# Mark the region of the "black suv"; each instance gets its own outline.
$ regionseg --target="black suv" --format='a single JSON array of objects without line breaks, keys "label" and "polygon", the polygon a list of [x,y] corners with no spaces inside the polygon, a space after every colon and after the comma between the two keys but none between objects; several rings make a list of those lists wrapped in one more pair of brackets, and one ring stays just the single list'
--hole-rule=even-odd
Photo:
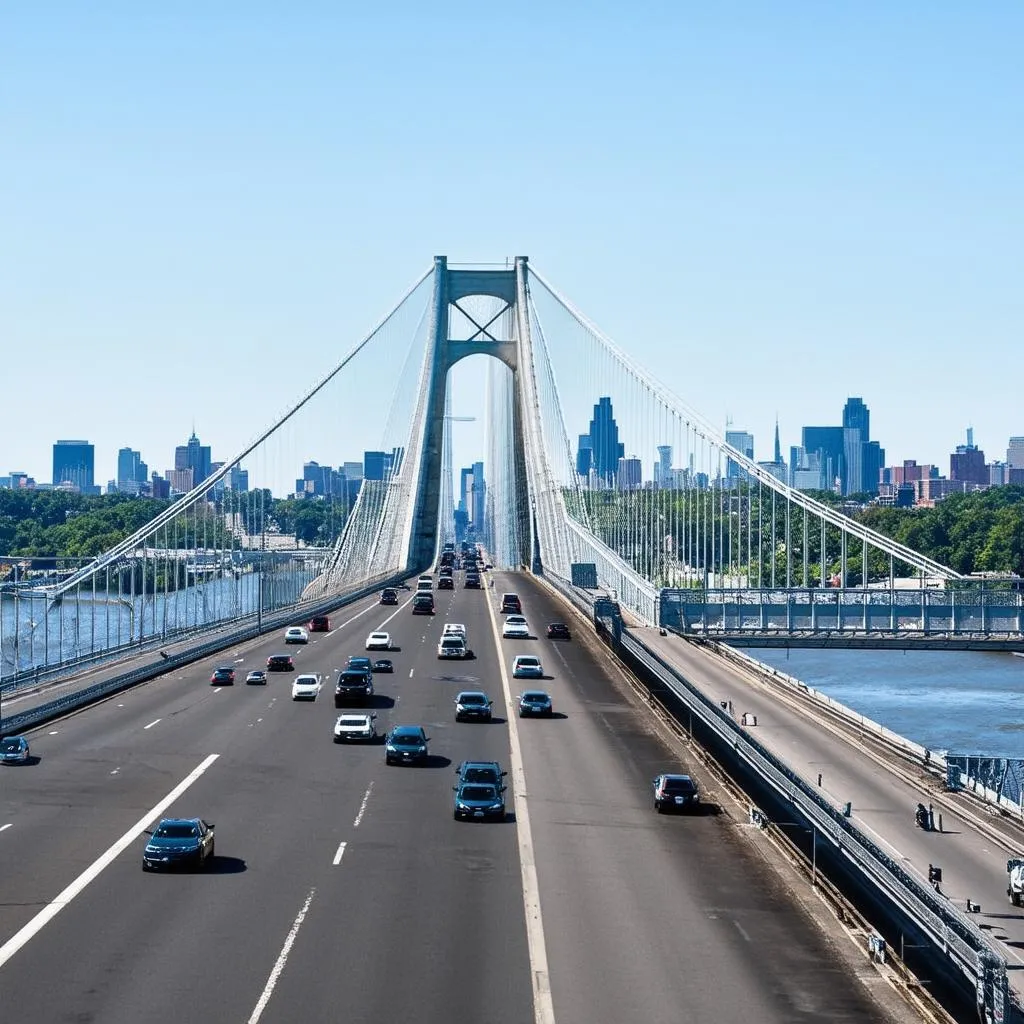
[{"label": "black suv", "polygon": [[361,703],[368,700],[373,694],[372,673],[363,669],[349,668],[340,672],[335,687],[335,707],[339,708],[346,704],[353,703]]},{"label": "black suv", "polygon": [[267,662],[267,671],[294,671],[294,664],[291,655],[285,654],[273,654],[268,657]]},{"label": "black suv", "polygon": [[387,588],[382,591],[379,603],[382,605],[397,605],[399,602],[399,597],[397,591],[391,588]]},{"label": "black suv", "polygon": [[435,612],[433,595],[428,592],[421,592],[416,594],[413,600],[412,610],[412,614],[424,614],[433,615]]}]

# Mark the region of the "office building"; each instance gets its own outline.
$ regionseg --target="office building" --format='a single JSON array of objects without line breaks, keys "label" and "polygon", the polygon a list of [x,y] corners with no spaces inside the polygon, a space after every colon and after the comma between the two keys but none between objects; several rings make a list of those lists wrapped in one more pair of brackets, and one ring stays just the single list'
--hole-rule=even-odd
[{"label": "office building", "polygon": [[475,462],[472,467],[472,483],[471,502],[467,509],[471,515],[471,521],[474,527],[478,532],[482,530],[485,513],[486,485],[484,478],[484,467],[482,462]]},{"label": "office building", "polygon": [[381,451],[365,451],[363,462],[363,478],[367,480],[385,480],[391,477],[393,454]]},{"label": "office building", "polygon": [[244,469],[239,465],[235,465],[229,471],[227,478],[227,485],[228,489],[237,492],[249,491],[248,471]]},{"label": "office building", "polygon": [[820,469],[824,489],[833,490],[840,479],[844,456],[844,428],[836,426],[804,426],[802,430],[802,447],[808,456],[816,456]]},{"label": "office building", "polygon": [[578,436],[578,445],[576,459],[576,471],[578,475],[583,477],[588,478],[593,467],[593,452],[590,434],[582,434]]},{"label": "office building", "polygon": [[1004,486],[1008,481],[1008,468],[1004,462],[999,461],[995,461],[988,465],[988,481],[991,486]]},{"label": "office building", "polygon": [[949,477],[950,481],[959,481],[970,484],[988,485],[990,481],[989,469],[986,464],[984,452],[973,443],[973,429],[967,428],[967,444],[957,446],[955,450],[950,456],[950,464]]},{"label": "office building", "polygon": [[53,460],[52,483],[55,488],[73,489],[85,494],[99,494],[99,489],[94,486],[94,446],[87,441],[81,440],[58,440],[53,447]]},{"label": "office building", "polygon": [[1010,437],[1006,457],[1006,463],[1009,469],[1024,469],[1024,437],[1016,436],[1018,437]]},{"label": "office building", "polygon": [[657,445],[657,459],[654,465],[653,480],[655,488],[668,488],[672,486],[672,454],[673,450],[671,445]]},{"label": "office building", "polygon": [[191,485],[183,491],[172,479],[171,487],[184,493],[201,483],[210,476],[212,464],[211,447],[202,445],[194,430],[185,446],[176,446],[175,453],[174,471],[179,474],[178,480],[182,483],[186,480],[185,471],[190,471]]},{"label": "office building", "polygon": [[[746,431],[726,430],[725,439],[727,444],[738,451],[750,461],[754,461],[754,438],[752,434]],[[726,477],[731,480],[735,480],[744,476],[739,463],[731,457],[727,457],[726,466]]]},{"label": "office building", "polygon": [[166,500],[170,498],[170,482],[154,470],[151,475],[150,486],[150,490],[152,498]]},{"label": "office building", "polygon": [[[599,397],[598,403],[593,407],[594,411],[588,434],[590,440],[591,456],[590,470],[606,485],[614,484],[619,461],[624,455],[624,444],[619,442],[618,426],[614,418],[610,396]],[[577,464],[581,456],[577,453]]]},{"label": "office building", "polygon": [[117,464],[116,490],[121,492],[138,494],[146,491],[149,480],[149,467],[141,458],[141,453],[128,447],[124,447],[118,451]]},{"label": "office building", "polygon": [[618,488],[622,490],[634,490],[642,488],[642,464],[641,459],[635,456],[620,458],[617,465],[615,478]]}]

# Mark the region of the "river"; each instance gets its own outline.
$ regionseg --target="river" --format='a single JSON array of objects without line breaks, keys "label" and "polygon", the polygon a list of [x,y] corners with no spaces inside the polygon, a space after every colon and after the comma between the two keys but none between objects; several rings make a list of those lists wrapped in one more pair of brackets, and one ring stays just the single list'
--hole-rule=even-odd
[{"label": "river", "polygon": [[1024,657],[1003,653],[920,651],[883,651],[832,649],[795,649],[790,651],[746,648],[742,652],[788,674],[905,737],[938,752],[1024,759]]}]

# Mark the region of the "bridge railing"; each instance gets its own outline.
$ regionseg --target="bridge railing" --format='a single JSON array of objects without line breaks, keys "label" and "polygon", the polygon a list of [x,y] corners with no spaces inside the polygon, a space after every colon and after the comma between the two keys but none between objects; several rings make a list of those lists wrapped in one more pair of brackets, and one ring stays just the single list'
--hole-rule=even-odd
[{"label": "bridge railing", "polygon": [[846,631],[956,635],[1000,633],[1021,635],[1024,630],[1024,596],[1020,592],[977,589],[918,588],[914,589],[812,588],[778,589],[764,588],[704,588],[698,589],[663,589],[660,594],[660,624],[683,633],[730,633],[774,631]]}]

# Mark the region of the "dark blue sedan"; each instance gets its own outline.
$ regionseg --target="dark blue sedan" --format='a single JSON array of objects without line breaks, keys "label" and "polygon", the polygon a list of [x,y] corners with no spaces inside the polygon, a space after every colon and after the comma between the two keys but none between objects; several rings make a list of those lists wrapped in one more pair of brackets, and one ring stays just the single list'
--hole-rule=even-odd
[{"label": "dark blue sedan", "polygon": [[527,691],[519,696],[518,714],[520,718],[530,716],[543,716],[550,717],[553,713],[553,704],[551,696],[546,691]]},{"label": "dark blue sedan", "polygon": [[504,820],[505,812],[504,787],[489,783],[461,782],[454,787],[453,816],[456,820],[479,819]]},{"label": "dark blue sedan", "polygon": [[149,833],[150,838],[144,849],[142,865],[143,871],[180,868],[200,869],[213,861],[214,851],[213,825],[200,818],[184,819],[169,819],[162,819],[156,829]]}]

